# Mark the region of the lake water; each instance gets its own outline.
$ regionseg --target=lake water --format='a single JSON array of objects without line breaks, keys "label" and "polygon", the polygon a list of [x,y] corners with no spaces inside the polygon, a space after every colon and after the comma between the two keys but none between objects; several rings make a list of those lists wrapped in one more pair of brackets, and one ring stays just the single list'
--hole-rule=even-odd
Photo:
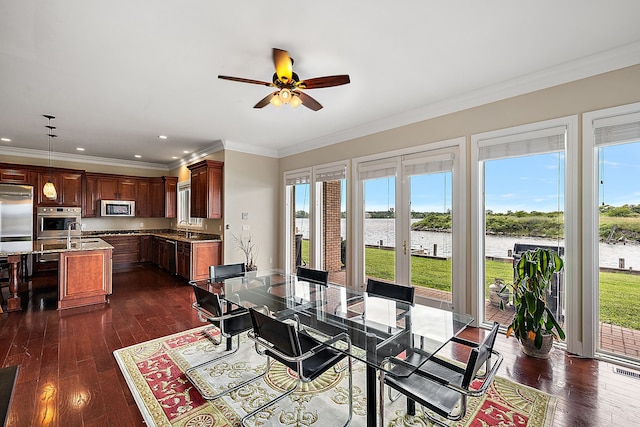
[{"label": "lake water", "polygon": [[[640,244],[608,244],[601,242],[599,246],[600,250],[600,267],[619,268],[619,259],[624,259],[624,268],[640,269]],[[422,250],[429,255],[433,255],[433,246],[437,244],[436,255],[447,257],[451,256],[451,233],[420,231],[411,231],[412,249],[417,250]],[[485,251],[487,256],[496,257],[508,257],[508,251],[513,249],[515,243],[533,244],[549,246],[558,246],[558,241],[554,239],[544,239],[538,238],[493,236],[489,235],[485,239]],[[382,240],[382,246],[394,246],[395,232],[394,221],[390,219],[365,219],[365,245],[379,245]],[[296,226],[304,239],[308,239],[309,233],[309,223],[307,218],[296,218]],[[346,219],[341,220],[342,237],[346,239],[345,230]],[[565,242],[561,240],[559,245],[563,246]]]}]

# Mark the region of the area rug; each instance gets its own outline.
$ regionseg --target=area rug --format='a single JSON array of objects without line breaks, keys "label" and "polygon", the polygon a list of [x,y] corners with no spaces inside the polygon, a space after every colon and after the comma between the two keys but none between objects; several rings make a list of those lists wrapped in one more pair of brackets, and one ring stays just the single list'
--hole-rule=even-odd
[{"label": "area rug", "polygon": [[[267,399],[276,395],[295,381],[294,375],[277,362],[273,364],[268,376],[214,400],[206,401],[183,373],[189,368],[210,359],[224,351],[224,345],[215,345],[210,337],[215,337],[218,331],[209,327],[202,327],[117,350],[114,355],[147,426],[198,427],[238,426],[242,417]],[[486,395],[468,400],[467,417],[451,426],[548,427],[552,425],[556,402],[555,397],[497,376]],[[269,425],[286,426],[323,426],[342,425],[348,408],[348,386],[347,371],[339,372],[331,370],[268,410],[248,420],[256,427]],[[223,391],[247,377],[264,372],[265,359],[257,354],[251,342],[244,336],[241,341],[242,348],[235,354],[195,371],[192,376],[202,390]],[[353,382],[353,417],[351,425],[366,426],[365,369],[364,362],[354,363]],[[405,402],[403,398],[385,405],[385,420],[388,426],[431,426],[418,408],[416,416],[405,416]]]}]

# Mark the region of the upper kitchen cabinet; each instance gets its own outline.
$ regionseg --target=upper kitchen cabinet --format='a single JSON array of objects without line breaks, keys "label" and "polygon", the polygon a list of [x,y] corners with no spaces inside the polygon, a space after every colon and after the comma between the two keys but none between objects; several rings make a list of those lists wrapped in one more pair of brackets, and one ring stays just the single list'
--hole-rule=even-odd
[{"label": "upper kitchen cabinet", "polygon": [[14,165],[6,164],[0,164],[0,183],[14,184],[31,185],[37,185],[37,173],[32,170],[28,168],[19,168]]},{"label": "upper kitchen cabinet", "polygon": [[103,175],[98,178],[97,184],[98,192],[100,195],[100,199],[111,200],[136,200],[137,190],[137,182],[135,178],[127,177]]},{"label": "upper kitchen cabinet", "polygon": [[150,178],[150,217],[154,217],[175,218],[177,211],[177,184],[178,178],[176,177],[162,176],[164,177]]},{"label": "upper kitchen cabinet", "polygon": [[209,160],[205,160],[194,164],[187,167],[191,170],[191,209],[190,216],[197,218],[212,218],[217,219],[222,217],[222,192],[223,162]]},{"label": "upper kitchen cabinet", "polygon": [[[78,207],[82,206],[82,171],[68,171],[57,169],[42,171],[38,173],[38,181],[35,193],[37,193],[37,206],[57,206]],[[49,180],[53,183],[57,191],[57,195],[56,199],[49,199],[43,195],[42,189]]]}]

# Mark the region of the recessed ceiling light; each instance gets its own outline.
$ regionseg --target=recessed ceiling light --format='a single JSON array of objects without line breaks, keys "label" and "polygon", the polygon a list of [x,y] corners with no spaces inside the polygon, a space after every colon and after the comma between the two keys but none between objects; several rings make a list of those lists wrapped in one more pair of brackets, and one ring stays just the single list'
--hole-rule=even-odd
[{"label": "recessed ceiling light", "polygon": [[79,151],[85,151],[85,148],[79,147],[77,147],[76,150]]},{"label": "recessed ceiling light", "polygon": [[3,137],[1,138],[0,139],[1,141],[6,142],[11,142],[11,139],[9,138]]},{"label": "recessed ceiling light", "polygon": [[187,154],[190,152],[188,150],[184,150],[183,153]]},{"label": "recessed ceiling light", "polygon": [[158,138],[161,139],[165,140],[169,138],[165,135],[159,135]]},{"label": "recessed ceiling light", "polygon": [[179,157],[176,156],[172,156],[172,159],[176,159]]},{"label": "recessed ceiling light", "polygon": [[143,157],[142,156],[138,154],[137,154],[135,155],[134,156],[134,157],[139,158]]}]

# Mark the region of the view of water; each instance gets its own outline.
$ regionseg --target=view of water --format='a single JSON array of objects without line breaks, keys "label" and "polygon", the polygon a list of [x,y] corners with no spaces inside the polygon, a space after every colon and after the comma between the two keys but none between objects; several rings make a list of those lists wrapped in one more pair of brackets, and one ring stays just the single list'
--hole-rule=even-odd
[{"label": "view of water", "polygon": [[[600,267],[619,268],[619,259],[624,259],[624,268],[640,269],[640,244],[608,244],[600,242]],[[513,249],[515,243],[534,244],[549,246],[555,246],[559,243],[554,239],[494,236],[488,235],[485,239],[486,255],[494,257],[508,257],[508,251]],[[411,236],[413,250],[424,250],[426,254],[433,255],[433,244],[437,245],[437,255],[446,257],[451,256],[451,234],[447,233],[416,231],[412,231]],[[379,245],[382,240],[382,246],[394,246],[395,232],[393,219],[365,219],[365,245]],[[309,233],[309,222],[307,218],[296,218],[296,225],[298,232],[302,234],[304,239],[308,239]],[[346,236],[345,231],[346,220],[342,219],[341,229],[343,240]],[[563,246],[565,242],[561,241],[559,245]]]}]

